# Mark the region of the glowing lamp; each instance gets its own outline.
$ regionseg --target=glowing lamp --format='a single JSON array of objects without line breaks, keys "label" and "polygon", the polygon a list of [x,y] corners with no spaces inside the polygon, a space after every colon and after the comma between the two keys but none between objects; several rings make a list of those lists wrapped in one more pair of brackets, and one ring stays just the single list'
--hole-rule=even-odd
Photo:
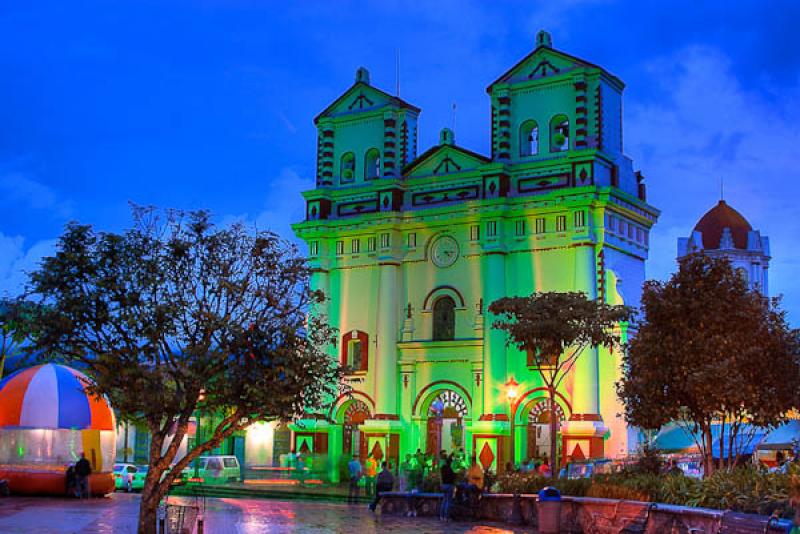
[{"label": "glowing lamp", "polygon": [[519,385],[512,376],[505,384],[506,390],[506,394],[509,402],[513,402],[518,395],[518,387]]}]

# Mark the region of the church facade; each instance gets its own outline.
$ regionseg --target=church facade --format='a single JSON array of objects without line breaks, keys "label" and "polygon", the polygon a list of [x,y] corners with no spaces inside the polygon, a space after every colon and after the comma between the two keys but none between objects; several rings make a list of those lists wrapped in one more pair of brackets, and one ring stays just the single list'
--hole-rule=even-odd
[{"label": "church facade", "polygon": [[[549,455],[548,418],[561,420],[561,457],[583,458],[625,455],[636,447],[636,433],[622,422],[614,385],[619,376],[619,355],[602,349],[585,352],[558,393],[557,413],[550,415],[539,373],[523,353],[506,345],[505,333],[493,328],[488,305],[502,296],[528,295],[536,291],[580,291],[606,302],[637,306],[645,272],[649,232],[660,212],[647,203],[643,178],[623,151],[622,120],[622,82],[603,68],[553,48],[549,33],[539,32],[534,50],[487,87],[491,111],[491,154],[479,154],[459,146],[452,131],[443,128],[438,144],[417,154],[418,107],[373,86],[365,69],[357,70],[355,83],[315,118],[318,134],[316,188],[304,193],[307,217],[292,228],[308,246],[313,288],[322,290],[329,298],[312,312],[326,315],[341,337],[331,356],[352,369],[346,380],[353,391],[337,399],[322,416],[292,424],[292,448],[326,456],[332,466],[352,453],[397,459],[415,451],[464,450],[491,469],[501,471],[513,448],[516,462]],[[506,385],[512,379],[518,384],[516,397],[510,402]]]},{"label": "church facade", "polygon": [[678,239],[677,261],[679,261],[690,254],[700,252],[711,257],[726,257],[730,262],[732,267],[746,279],[751,289],[759,290],[764,296],[769,296],[768,273],[770,256],[769,237],[761,235],[760,231],[753,229],[750,223],[739,212],[721,199],[717,205],[704,214],[695,226],[690,236]]}]

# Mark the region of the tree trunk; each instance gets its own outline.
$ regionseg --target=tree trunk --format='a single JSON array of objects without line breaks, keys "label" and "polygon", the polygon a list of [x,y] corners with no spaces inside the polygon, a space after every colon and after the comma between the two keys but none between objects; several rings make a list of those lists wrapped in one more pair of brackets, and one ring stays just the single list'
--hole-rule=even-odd
[{"label": "tree trunk", "polygon": [[141,496],[138,526],[137,530],[138,534],[156,534],[157,530],[157,518],[158,508],[161,498],[158,494],[158,483],[154,484],[147,480],[143,489]]},{"label": "tree trunk", "polygon": [[557,434],[558,426],[559,422],[556,415],[556,408],[555,391],[551,386],[548,390],[550,407],[550,444],[551,456],[550,460],[551,464],[551,471],[554,478],[557,478],[558,472]]},{"label": "tree trunk", "polygon": [[702,431],[704,435],[703,438],[706,446],[706,450],[704,456],[705,461],[704,472],[704,478],[709,476],[714,472],[713,457],[713,437],[711,431],[711,425],[709,424],[703,426]]}]

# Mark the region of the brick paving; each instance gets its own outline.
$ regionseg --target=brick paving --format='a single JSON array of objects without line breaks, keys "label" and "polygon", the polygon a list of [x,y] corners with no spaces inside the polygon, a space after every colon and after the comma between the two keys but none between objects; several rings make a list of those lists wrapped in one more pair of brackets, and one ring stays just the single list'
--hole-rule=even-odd
[{"label": "brick paving", "polygon": [[[210,534],[303,533],[317,534],[338,533],[388,533],[445,534],[468,533],[493,534],[531,532],[522,528],[513,529],[509,526],[487,523],[475,524],[459,522],[442,523],[429,518],[384,517],[370,513],[364,505],[349,505],[336,503],[255,499],[214,498],[207,500],[205,532]],[[139,495],[119,493],[107,498],[79,501],[68,499],[16,497],[0,499],[0,533],[61,534],[73,533],[88,534],[113,533],[118,534],[135,533],[139,499]],[[193,504],[194,498],[177,497],[169,500],[177,504]]]}]

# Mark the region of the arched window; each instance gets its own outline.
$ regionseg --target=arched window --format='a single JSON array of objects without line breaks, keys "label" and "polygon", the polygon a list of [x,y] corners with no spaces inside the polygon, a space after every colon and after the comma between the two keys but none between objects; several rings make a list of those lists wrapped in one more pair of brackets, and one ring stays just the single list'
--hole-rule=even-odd
[{"label": "arched window", "polygon": [[455,333],[455,302],[450,296],[443,296],[434,302],[433,311],[433,341],[453,340]]},{"label": "arched window", "polygon": [[532,120],[528,120],[523,123],[520,128],[520,139],[519,141],[520,155],[522,157],[534,155],[538,154],[539,144],[539,137],[538,126],[536,122]]},{"label": "arched window", "polygon": [[368,334],[361,331],[354,330],[345,334],[342,339],[341,352],[341,365],[351,368],[351,371],[366,371],[368,368]]},{"label": "arched window", "polygon": [[379,150],[375,148],[371,148],[366,153],[365,157],[364,176],[366,180],[377,179],[380,175],[380,154]]},{"label": "arched window", "polygon": [[566,115],[561,114],[554,116],[550,123],[550,152],[557,152],[569,150],[570,146],[570,136],[569,121]]},{"label": "arched window", "polygon": [[348,152],[343,154],[341,158],[341,166],[340,170],[341,174],[341,181],[346,182],[353,181],[355,174],[355,158],[353,152]]}]

